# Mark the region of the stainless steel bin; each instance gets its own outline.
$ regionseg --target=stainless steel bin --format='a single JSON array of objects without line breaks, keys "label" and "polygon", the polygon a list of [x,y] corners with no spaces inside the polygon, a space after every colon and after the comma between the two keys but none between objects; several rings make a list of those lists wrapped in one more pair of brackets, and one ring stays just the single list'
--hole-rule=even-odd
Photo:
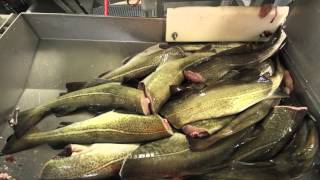
[{"label": "stainless steel bin", "polygon": [[[16,105],[24,109],[35,106],[55,97],[64,90],[65,82],[88,80],[105,71],[113,69],[121,64],[121,59],[134,54],[153,44],[164,40],[165,20],[154,18],[150,19],[146,18],[112,17],[54,14],[21,14],[14,21],[0,39],[0,119],[0,147],[2,147],[8,135],[12,133],[6,122],[6,118]],[[320,17],[320,2],[315,0],[299,1],[295,3],[288,19],[286,30],[288,34],[288,44],[283,50],[285,64],[293,73],[295,81],[297,96],[302,103],[307,105],[316,118],[320,118],[320,80],[317,75],[320,70],[320,49],[320,43],[319,39],[320,25],[318,21]],[[40,147],[15,154],[16,162],[12,163],[0,159],[0,171],[7,171],[17,179],[36,179],[44,162],[58,152],[45,146]],[[54,118],[48,116],[49,120],[44,121],[39,125],[45,128],[56,127],[58,123]],[[83,119],[89,115],[81,114],[61,118],[61,121],[71,121]],[[316,175],[308,174],[305,179],[317,178]]]}]

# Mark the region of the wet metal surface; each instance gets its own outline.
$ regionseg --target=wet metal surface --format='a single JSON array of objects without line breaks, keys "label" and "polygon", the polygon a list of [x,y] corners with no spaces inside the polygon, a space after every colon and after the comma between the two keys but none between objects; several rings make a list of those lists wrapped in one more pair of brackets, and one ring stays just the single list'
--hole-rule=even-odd
[{"label": "wet metal surface", "polygon": [[[18,102],[18,106],[23,110],[39,105],[53,99],[58,96],[60,92],[63,92],[65,83],[71,81],[79,81],[88,80],[107,70],[110,70],[121,65],[121,60],[128,56],[133,55],[151,45],[151,43],[128,43],[92,41],[90,42],[86,41],[42,40],[35,55],[27,83],[27,86]],[[42,146],[14,154],[15,162],[6,162],[2,156],[0,159],[0,172],[7,172],[14,177],[20,179],[29,179],[27,180],[37,179],[44,163],[58,153],[59,151],[51,149],[48,145]],[[72,115],[58,118],[52,115],[46,118],[37,126],[43,130],[54,129],[63,121],[68,122],[74,122],[86,119],[93,116],[83,112]],[[0,127],[0,148],[2,148],[7,138],[12,132],[11,128],[5,122]]]}]

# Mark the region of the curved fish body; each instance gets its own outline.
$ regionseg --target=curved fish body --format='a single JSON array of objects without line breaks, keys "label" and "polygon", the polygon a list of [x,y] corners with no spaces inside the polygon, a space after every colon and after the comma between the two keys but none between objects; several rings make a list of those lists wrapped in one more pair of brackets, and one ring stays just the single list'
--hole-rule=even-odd
[{"label": "curved fish body", "polygon": [[233,162],[222,169],[216,170],[208,174],[197,176],[190,178],[190,180],[194,179],[201,180],[210,180],[215,179],[220,180],[240,180],[244,179],[249,180],[254,180],[258,179],[267,180],[282,180],[284,179],[289,180],[301,176],[305,172],[311,169],[319,146],[318,138],[318,133],[316,128],[313,122],[305,122],[303,126],[299,129],[291,142],[278,154],[273,158],[266,161],[255,162],[251,163],[241,162]]},{"label": "curved fish body", "polygon": [[257,45],[251,44],[246,44],[242,46],[228,50],[229,51],[222,52],[212,56],[204,60],[194,64],[187,68],[185,72],[186,79],[192,78],[195,75],[199,76],[202,81],[212,83],[217,81],[230,71],[230,70],[260,63],[266,60],[279,50],[286,38],[286,35],[284,31],[278,31],[269,41],[262,44]]},{"label": "curved fish body", "polygon": [[[266,61],[257,65],[248,66],[236,69],[232,69],[225,74],[224,72],[220,77],[222,77],[214,81],[208,81],[204,83],[195,83],[190,81],[186,81],[180,85],[178,86],[171,86],[171,89],[172,99],[175,98],[175,99],[184,98],[194,93],[196,93],[200,91],[205,88],[208,88],[221,85],[230,82],[249,82],[255,80],[259,78],[267,78],[273,75],[275,70],[274,62],[270,59]],[[216,72],[219,73],[221,72]]]},{"label": "curved fish body", "polygon": [[[189,139],[190,147],[192,150],[197,151],[206,149],[212,146],[219,141],[229,136],[239,132],[249,127],[254,125],[264,119],[268,114],[273,107],[279,104],[280,100],[281,99],[269,99],[262,101],[251,107],[250,107],[238,115],[229,123],[217,132],[214,134],[206,138],[197,139],[191,138]],[[197,121],[199,122],[194,122],[197,123],[202,121]]]},{"label": "curved fish body", "polygon": [[159,66],[151,75],[147,76],[144,80],[139,83],[139,89],[141,89],[145,92],[145,96],[150,99],[150,106],[152,113],[157,113],[162,106],[169,98],[171,94],[170,91],[170,85],[179,85],[184,79],[183,73],[183,69],[188,65],[209,56],[209,55],[213,53],[194,53],[194,54],[181,59],[177,59],[173,61],[169,61]]},{"label": "curved fish body", "polygon": [[149,143],[141,146],[130,155],[125,160],[120,173],[121,179],[139,179],[139,177],[149,177],[149,179],[158,178],[167,178],[182,177],[203,172],[225,161],[232,153],[237,143],[242,139],[244,132],[226,139],[226,141],[221,142],[214,147],[204,151],[198,152],[192,152],[189,147],[186,137],[180,133],[176,133],[169,138]]},{"label": "curved fish body", "polygon": [[173,100],[169,102],[161,109],[160,114],[166,117],[171,124],[176,128],[180,129],[182,127],[186,124],[204,119],[215,118],[236,114],[243,111],[249,107],[271,96],[280,85],[283,75],[283,69],[278,62],[277,70],[275,74],[267,81],[260,82],[259,80],[243,83],[226,83],[222,85],[205,89],[199,93],[193,94],[183,99]]},{"label": "curved fish body", "polygon": [[185,56],[182,49],[179,48],[174,46],[167,49],[163,49],[159,47],[159,43],[149,48],[131,58],[127,63],[120,67],[103,76],[100,77],[100,78],[116,82],[121,82],[125,79],[123,78],[131,79],[135,79],[144,77],[154,71],[158,66],[160,64],[166,61],[168,61],[172,59],[180,58]]},{"label": "curved fish body", "polygon": [[277,106],[275,106],[273,110],[265,119],[262,124],[262,130],[253,141],[247,143],[241,146],[233,156],[232,158],[237,161],[249,162],[258,161],[262,161],[270,159],[280,151],[290,139],[295,132],[302,123],[307,110],[307,107]]},{"label": "curved fish body", "polygon": [[13,128],[17,137],[20,137],[24,134],[31,128],[43,119],[47,114],[54,113],[58,116],[66,115],[75,111],[76,110],[84,108],[93,109],[106,110],[110,108],[121,109],[127,110],[132,112],[136,112],[140,114],[149,114],[148,109],[148,102],[146,102],[142,91],[138,90],[134,88],[123,86],[119,83],[108,83],[94,87],[78,90],[59,97],[52,101],[42,105],[21,112],[16,119],[17,123],[12,125]]},{"label": "curved fish body", "polygon": [[318,151],[319,145],[319,135],[316,127],[314,123],[310,119],[305,123],[307,128],[302,127],[298,132],[290,144],[281,152],[273,159],[277,167],[278,171],[284,173],[289,174],[291,178],[297,177],[311,169],[316,158],[316,155]]},{"label": "curved fish body", "polygon": [[137,148],[140,146],[136,144],[102,144],[94,144],[89,146],[77,145],[72,144],[68,146],[71,151],[71,156],[62,157],[64,156],[57,157],[48,161],[44,166],[41,173],[40,179],[47,180],[79,179],[99,179],[112,177],[117,175],[120,170],[124,158]]},{"label": "curved fish body", "polygon": [[147,116],[131,114],[124,114],[111,111],[90,119],[72,124],[64,127],[49,131],[41,132],[31,132],[18,139],[14,136],[9,137],[9,138],[2,152],[2,153],[7,154],[20,151],[42,144],[67,144],[71,143],[80,144],[103,143],[137,143],[160,139],[171,136],[173,134],[170,126],[166,120],[157,115]]},{"label": "curved fish body", "polygon": [[288,175],[280,173],[271,165],[267,162],[263,163],[259,162],[261,163],[242,164],[232,165],[232,167],[228,167],[217,170],[210,173],[193,177],[187,180],[258,180],[256,179],[263,180],[288,180],[290,179]]}]

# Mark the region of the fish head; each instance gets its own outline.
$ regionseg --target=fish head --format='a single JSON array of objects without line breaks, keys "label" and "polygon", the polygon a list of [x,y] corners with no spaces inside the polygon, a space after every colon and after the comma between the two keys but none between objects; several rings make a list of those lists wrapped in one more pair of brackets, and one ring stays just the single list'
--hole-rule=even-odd
[{"label": "fish head", "polygon": [[7,141],[4,147],[3,148],[1,153],[4,154],[10,154],[25,150],[29,148],[35,147],[37,144],[30,142],[23,137],[19,138],[18,138],[14,135],[12,135],[7,138]]}]

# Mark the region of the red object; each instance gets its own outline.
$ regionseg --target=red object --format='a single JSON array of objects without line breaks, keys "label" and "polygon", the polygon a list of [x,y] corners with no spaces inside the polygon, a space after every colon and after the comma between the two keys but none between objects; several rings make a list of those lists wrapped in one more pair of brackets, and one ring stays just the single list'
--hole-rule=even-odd
[{"label": "red object", "polygon": [[109,0],[104,0],[104,15],[107,16],[108,16],[108,15],[109,11],[108,13],[109,4]]}]

